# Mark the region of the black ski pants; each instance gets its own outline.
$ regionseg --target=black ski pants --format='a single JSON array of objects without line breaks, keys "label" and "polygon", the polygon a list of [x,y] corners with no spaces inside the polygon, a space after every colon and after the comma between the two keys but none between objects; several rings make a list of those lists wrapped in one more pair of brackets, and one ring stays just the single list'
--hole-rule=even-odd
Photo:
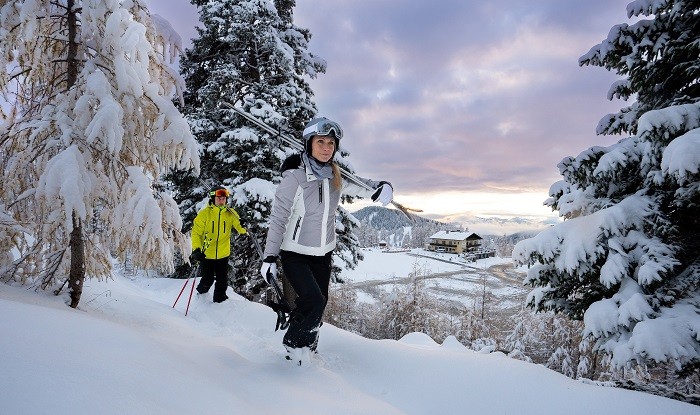
[{"label": "black ski pants", "polygon": [[216,259],[205,259],[201,261],[200,270],[201,279],[197,287],[197,292],[201,294],[208,292],[212,285],[215,283],[213,298],[213,302],[222,302],[229,298],[226,294],[226,292],[228,285],[228,257],[224,258]]},{"label": "black ski pants", "polygon": [[290,324],[284,337],[283,344],[288,347],[297,348],[307,347],[315,348],[319,329],[327,302],[330,277],[331,273],[332,251],[323,256],[311,256],[288,251],[281,251],[280,257],[284,273],[297,295],[294,309],[290,314]]}]

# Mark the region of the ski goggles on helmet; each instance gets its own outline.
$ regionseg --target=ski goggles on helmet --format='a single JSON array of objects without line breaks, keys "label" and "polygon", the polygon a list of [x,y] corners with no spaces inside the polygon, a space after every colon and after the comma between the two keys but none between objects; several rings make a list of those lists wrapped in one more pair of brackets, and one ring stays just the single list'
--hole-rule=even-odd
[{"label": "ski goggles on helmet", "polygon": [[229,191],[226,189],[218,189],[214,191],[209,192],[211,196],[220,197],[227,197],[227,199],[230,195]]},{"label": "ski goggles on helmet", "polygon": [[330,135],[332,131],[337,139],[341,139],[343,135],[343,132],[339,124],[333,121],[323,118],[315,123],[305,128],[303,132],[303,137],[307,139],[315,135],[325,136]]}]

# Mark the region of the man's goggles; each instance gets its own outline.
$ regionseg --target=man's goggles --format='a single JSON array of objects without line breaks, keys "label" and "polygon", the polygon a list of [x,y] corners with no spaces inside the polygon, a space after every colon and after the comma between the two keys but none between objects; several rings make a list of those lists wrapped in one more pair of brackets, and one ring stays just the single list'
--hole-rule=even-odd
[{"label": "man's goggles", "polygon": [[326,119],[322,119],[316,123],[306,128],[303,132],[303,136],[308,139],[310,137],[315,135],[326,136],[333,132],[337,139],[341,139],[344,133],[338,123]]},{"label": "man's goggles", "polygon": [[230,194],[228,190],[226,189],[220,189],[210,192],[211,197],[212,196],[221,197],[226,197],[228,198]]}]

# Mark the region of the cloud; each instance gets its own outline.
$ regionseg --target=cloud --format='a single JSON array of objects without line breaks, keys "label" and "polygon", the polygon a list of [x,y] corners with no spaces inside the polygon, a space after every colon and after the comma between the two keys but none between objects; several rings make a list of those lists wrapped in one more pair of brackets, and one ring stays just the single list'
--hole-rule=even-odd
[{"label": "cloud", "polygon": [[[332,2],[326,5],[299,1],[296,15],[314,34],[311,44],[329,63],[328,72],[312,83],[320,111],[342,122],[349,137],[343,145],[351,151],[355,166],[372,177],[394,178],[397,188],[407,192],[487,189],[497,185],[519,189],[547,189],[558,177],[556,165],[563,157],[577,153],[591,145],[612,143],[619,138],[597,138],[594,133],[598,119],[615,109],[606,107],[605,92],[614,79],[613,75],[578,66],[578,57],[606,35],[606,30],[590,33],[601,25],[598,10],[610,10],[610,2],[596,1],[583,7],[560,1],[529,3],[499,1],[486,4],[457,1],[442,2],[437,6],[421,2]],[[624,2],[617,3],[620,14],[624,16]]]},{"label": "cloud", "polygon": [[[608,88],[618,77],[600,68],[579,68],[578,58],[606,37],[611,26],[626,21],[626,0],[593,0],[586,2],[547,0],[532,2],[501,0],[482,2],[451,0],[436,2],[396,0],[375,1],[337,0],[330,2],[297,0],[294,14],[295,24],[311,31],[310,51],[328,62],[327,72],[310,81],[320,114],[340,122],[346,133],[341,145],[351,152],[350,160],[360,175],[392,181],[398,194],[449,192],[488,192],[505,193],[538,192],[545,195],[550,185],[560,179],[556,165],[564,156],[575,155],[593,145],[610,145],[621,137],[597,137],[594,132],[599,119],[627,104],[605,100]],[[149,5],[158,3],[163,13],[177,13],[180,4],[163,0],[148,0]],[[186,28],[187,24],[179,20],[175,28]]]}]

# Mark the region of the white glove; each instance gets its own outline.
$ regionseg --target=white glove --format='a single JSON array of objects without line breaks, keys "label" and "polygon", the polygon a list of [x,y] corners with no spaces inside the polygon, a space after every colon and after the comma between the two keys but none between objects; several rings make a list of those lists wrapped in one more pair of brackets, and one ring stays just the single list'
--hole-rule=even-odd
[{"label": "white glove", "polygon": [[260,270],[260,272],[263,278],[267,283],[271,283],[271,281],[275,279],[277,275],[277,270],[276,257],[272,256],[267,256],[262,263]]},{"label": "white glove", "polygon": [[389,182],[382,181],[371,198],[374,201],[378,201],[384,206],[385,206],[392,202],[393,198],[393,188]]}]

